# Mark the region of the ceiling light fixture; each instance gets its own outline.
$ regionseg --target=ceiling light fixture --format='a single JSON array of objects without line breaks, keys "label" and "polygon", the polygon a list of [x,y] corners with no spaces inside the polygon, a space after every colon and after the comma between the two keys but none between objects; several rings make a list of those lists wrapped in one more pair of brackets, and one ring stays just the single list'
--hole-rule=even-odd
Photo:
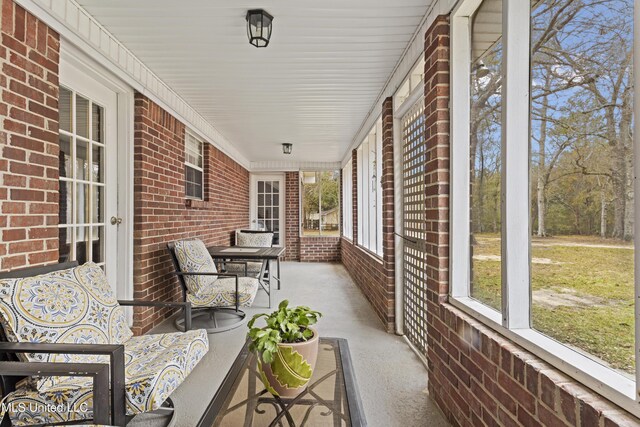
[{"label": "ceiling light fixture", "polygon": [[290,143],[283,143],[282,145],[283,153],[286,154],[291,154],[292,152],[292,144]]},{"label": "ceiling light fixture", "polygon": [[250,44],[256,47],[267,47],[271,37],[273,16],[262,9],[255,9],[253,10],[249,10],[246,15],[247,27],[247,32]]}]

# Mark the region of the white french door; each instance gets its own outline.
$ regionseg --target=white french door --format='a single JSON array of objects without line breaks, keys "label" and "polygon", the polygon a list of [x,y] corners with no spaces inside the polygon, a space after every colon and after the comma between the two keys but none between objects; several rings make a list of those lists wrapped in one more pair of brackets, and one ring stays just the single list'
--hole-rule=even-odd
[{"label": "white french door", "polygon": [[118,215],[118,98],[116,92],[73,67],[61,65],[61,77],[59,99],[59,144],[60,148],[59,161],[59,261],[94,262],[102,266],[113,289],[117,292],[118,274],[118,237],[117,228],[122,221]]},{"label": "white french door", "polygon": [[284,179],[283,175],[251,175],[250,202],[250,217],[252,229],[262,229],[274,232],[274,245],[284,245]]}]

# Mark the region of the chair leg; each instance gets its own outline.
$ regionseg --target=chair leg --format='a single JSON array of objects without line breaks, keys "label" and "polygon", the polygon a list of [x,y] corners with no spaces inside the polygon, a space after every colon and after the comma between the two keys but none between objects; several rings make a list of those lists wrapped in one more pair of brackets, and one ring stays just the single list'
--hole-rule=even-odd
[{"label": "chair leg", "polygon": [[[215,333],[227,331],[238,327],[242,325],[246,316],[245,312],[241,310],[236,310],[234,306],[230,307],[221,307],[202,309],[197,309],[193,314],[193,319],[206,316],[213,321],[213,327],[201,327],[207,330],[207,333]],[[227,313],[228,316],[237,318],[237,321],[223,324],[218,316],[222,312]],[[184,331],[184,320],[180,315],[175,319],[174,324],[179,331]]]}]

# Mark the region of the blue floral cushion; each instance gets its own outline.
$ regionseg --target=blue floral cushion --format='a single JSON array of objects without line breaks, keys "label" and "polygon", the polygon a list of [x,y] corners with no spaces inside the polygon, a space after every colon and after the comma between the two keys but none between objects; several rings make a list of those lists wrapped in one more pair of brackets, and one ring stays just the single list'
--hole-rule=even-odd
[{"label": "blue floral cushion", "polygon": [[[122,344],[133,335],[127,323],[124,313],[107,281],[104,271],[96,264],[89,263],[74,268],[26,278],[0,280],[0,321],[9,341],[16,342],[114,344]],[[62,362],[98,362],[103,360],[105,356],[66,355],[49,354],[21,354],[22,361]],[[47,379],[39,379],[37,387],[41,387]]]},{"label": "blue floral cushion", "polygon": [[[208,351],[208,338],[205,330],[194,330],[184,333],[172,333],[132,337],[125,344],[125,375],[126,409],[127,415],[133,415],[158,409],[162,404],[184,380]],[[4,402],[7,409],[13,426],[21,426],[85,420],[93,416],[93,394],[91,377],[68,377],[38,391],[27,387],[20,387],[5,398]],[[66,411],[54,411],[58,405],[76,410]]]},{"label": "blue floral cushion", "polygon": [[[216,265],[204,244],[201,240],[184,240],[175,242],[174,252],[182,272],[187,273],[200,272],[217,273]],[[218,276],[191,276],[185,275],[185,284],[189,292],[197,297],[205,290],[211,287],[218,278]]]}]

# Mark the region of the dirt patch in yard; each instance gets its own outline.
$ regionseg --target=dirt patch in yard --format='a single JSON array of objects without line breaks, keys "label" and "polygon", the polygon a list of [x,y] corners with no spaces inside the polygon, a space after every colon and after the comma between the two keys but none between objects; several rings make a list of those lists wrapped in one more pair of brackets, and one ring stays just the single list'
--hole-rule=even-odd
[{"label": "dirt patch in yard", "polygon": [[551,308],[562,307],[569,307],[592,306],[596,305],[601,306],[608,305],[607,300],[593,296],[579,295],[575,290],[564,288],[559,290],[547,289],[537,290],[533,292],[533,299],[534,303]]},{"label": "dirt patch in yard", "polygon": [[[554,261],[548,258],[542,258],[532,257],[532,263],[536,264],[555,265],[565,264],[563,263]],[[475,260],[482,261],[501,261],[501,257],[497,255],[476,255],[472,258]]]}]

